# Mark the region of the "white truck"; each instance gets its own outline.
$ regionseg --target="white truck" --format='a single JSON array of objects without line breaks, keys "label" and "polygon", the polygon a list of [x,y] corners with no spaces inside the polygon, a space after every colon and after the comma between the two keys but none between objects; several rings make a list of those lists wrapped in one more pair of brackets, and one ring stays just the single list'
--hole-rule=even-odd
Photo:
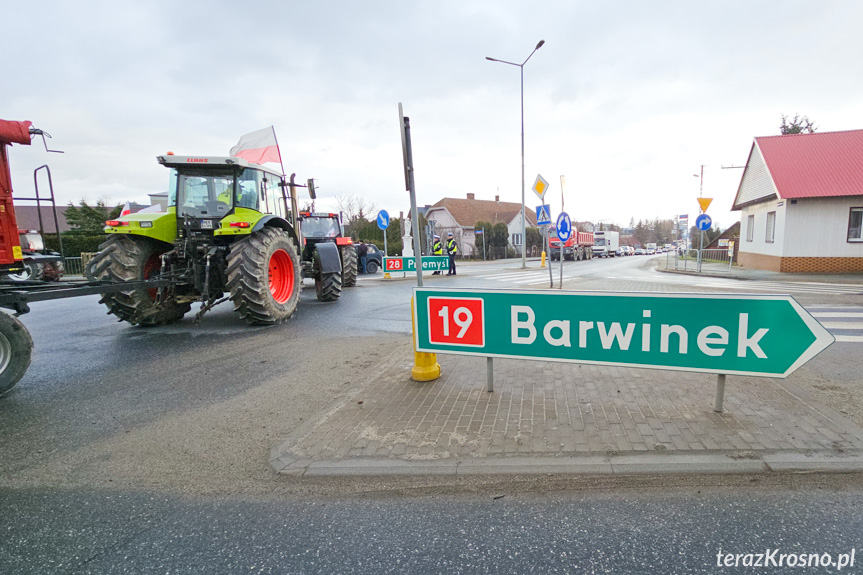
[{"label": "white truck", "polygon": [[594,242],[593,253],[594,257],[614,257],[619,247],[619,231],[599,231],[594,233]]}]

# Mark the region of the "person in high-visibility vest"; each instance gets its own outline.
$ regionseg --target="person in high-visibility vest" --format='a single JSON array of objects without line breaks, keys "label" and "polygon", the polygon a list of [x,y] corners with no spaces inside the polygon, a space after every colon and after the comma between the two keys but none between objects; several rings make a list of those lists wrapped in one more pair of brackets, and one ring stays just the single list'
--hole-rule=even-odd
[{"label": "person in high-visibility vest", "polygon": [[458,248],[452,232],[448,232],[447,237],[448,237],[446,247],[447,253],[449,257],[449,270],[447,275],[456,275],[455,255],[457,254]]},{"label": "person in high-visibility vest", "polygon": [[[440,235],[434,235],[432,250],[433,255],[439,256],[443,255],[443,246],[440,239]],[[432,275],[440,275],[440,270],[436,270],[438,271],[434,271]]]}]

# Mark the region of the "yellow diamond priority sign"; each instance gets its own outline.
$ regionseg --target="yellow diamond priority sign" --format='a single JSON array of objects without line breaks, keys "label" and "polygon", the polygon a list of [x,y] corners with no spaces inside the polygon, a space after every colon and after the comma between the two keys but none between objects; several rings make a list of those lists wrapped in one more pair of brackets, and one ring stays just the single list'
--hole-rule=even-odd
[{"label": "yellow diamond priority sign", "polygon": [[547,181],[540,175],[538,174],[535,182],[532,188],[541,201],[544,203],[544,196],[547,191],[549,186]]}]

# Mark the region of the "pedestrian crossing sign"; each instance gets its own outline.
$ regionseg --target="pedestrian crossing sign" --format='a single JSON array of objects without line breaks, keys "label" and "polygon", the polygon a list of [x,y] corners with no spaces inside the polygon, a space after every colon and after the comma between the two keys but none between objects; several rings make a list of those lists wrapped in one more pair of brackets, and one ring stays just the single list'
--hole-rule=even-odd
[{"label": "pedestrian crossing sign", "polygon": [[536,213],[537,225],[551,225],[550,209],[550,205],[542,205],[536,207]]}]

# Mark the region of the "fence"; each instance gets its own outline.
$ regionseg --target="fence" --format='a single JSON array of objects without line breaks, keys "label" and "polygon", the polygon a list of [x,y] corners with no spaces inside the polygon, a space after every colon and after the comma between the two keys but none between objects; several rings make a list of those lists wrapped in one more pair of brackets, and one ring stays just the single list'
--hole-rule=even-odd
[{"label": "fence", "polygon": [[681,253],[676,251],[666,252],[666,258],[660,264],[664,269],[697,272],[726,272],[730,271],[732,264],[732,253],[727,249],[710,249],[700,250],[701,254],[699,259],[699,250],[692,249],[690,250],[685,250]]},{"label": "fence", "polygon": [[82,257],[64,257],[65,270],[64,275],[67,276],[83,276],[83,272]]}]

